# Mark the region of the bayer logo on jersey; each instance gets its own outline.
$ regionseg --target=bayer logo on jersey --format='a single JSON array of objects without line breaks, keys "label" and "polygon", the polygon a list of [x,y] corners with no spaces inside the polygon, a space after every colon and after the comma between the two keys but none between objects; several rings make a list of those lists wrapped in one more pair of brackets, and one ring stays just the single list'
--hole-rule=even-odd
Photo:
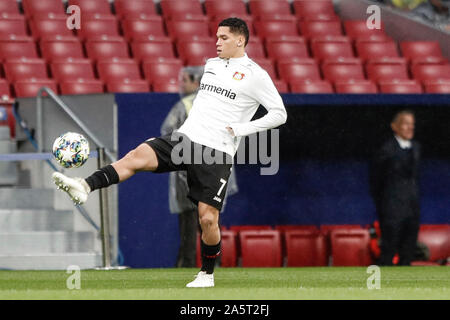
[{"label": "bayer logo on jersey", "polygon": [[236,72],[235,72],[233,76],[233,79],[236,80],[243,80],[245,76],[245,74],[244,73]]}]

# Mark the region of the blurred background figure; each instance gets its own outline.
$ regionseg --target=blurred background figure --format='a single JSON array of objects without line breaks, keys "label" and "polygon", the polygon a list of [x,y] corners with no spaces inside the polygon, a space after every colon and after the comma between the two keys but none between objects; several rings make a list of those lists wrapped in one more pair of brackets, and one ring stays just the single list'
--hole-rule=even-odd
[{"label": "blurred background figure", "polygon": [[[198,212],[197,208],[187,196],[189,191],[187,181],[187,176],[186,171],[178,171],[169,173],[169,208],[171,213],[178,214],[179,223],[180,243],[177,259],[176,267],[186,267],[184,268],[196,267],[196,248],[197,232],[199,229]],[[197,94],[200,83],[204,70],[203,66],[189,66],[181,69],[179,77],[180,91],[180,99],[170,110],[161,127],[161,134],[164,135],[170,134],[181,126],[187,118]],[[231,195],[237,192],[237,187],[235,174],[233,169],[228,182],[227,192],[222,210],[225,208],[227,196]]]},{"label": "blurred background figure", "polygon": [[398,265],[409,265],[414,257],[420,221],[419,185],[418,176],[420,157],[421,152],[419,143],[413,140],[415,125],[415,116],[410,110],[397,112],[390,124],[394,135],[376,151],[370,174],[371,180],[371,192],[376,206],[381,232],[381,254],[378,265],[392,265],[394,256],[398,253],[399,259]]},{"label": "blurred background figure", "polygon": [[450,25],[449,4],[449,0],[384,0],[378,1],[392,6],[411,13],[413,15],[420,17],[420,18],[432,23],[437,27],[447,30]]}]

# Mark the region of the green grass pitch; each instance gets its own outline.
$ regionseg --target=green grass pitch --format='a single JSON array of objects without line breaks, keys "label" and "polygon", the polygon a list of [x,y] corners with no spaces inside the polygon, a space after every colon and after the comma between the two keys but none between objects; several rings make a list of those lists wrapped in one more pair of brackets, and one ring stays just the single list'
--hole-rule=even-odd
[{"label": "green grass pitch", "polygon": [[370,276],[366,267],[315,267],[313,268],[217,268],[215,274],[215,288],[185,288],[185,284],[192,279],[198,270],[169,268],[161,269],[133,269],[106,271],[90,270],[81,270],[80,277],[81,289],[68,289],[66,282],[70,275],[64,271],[18,271],[4,270],[0,271],[0,299],[28,300],[35,299],[88,299],[100,299],[137,300],[141,299],[158,300],[289,300],[329,300],[380,299],[387,300],[406,299],[423,300],[427,299],[442,300],[450,300],[450,267],[381,267],[380,289],[368,290],[367,281]]}]

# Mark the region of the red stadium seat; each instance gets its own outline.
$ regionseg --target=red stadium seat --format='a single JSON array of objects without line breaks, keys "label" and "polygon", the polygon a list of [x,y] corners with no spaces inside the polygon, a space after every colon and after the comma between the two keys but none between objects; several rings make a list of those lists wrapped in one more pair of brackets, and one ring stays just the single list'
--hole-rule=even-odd
[{"label": "red stadium seat", "polygon": [[431,56],[429,57],[415,58],[411,60],[410,61],[410,65],[413,66],[419,64],[438,65],[445,65],[449,64],[449,60],[448,60],[444,57]]},{"label": "red stadium seat", "polygon": [[[302,231],[306,231],[312,233],[316,232],[318,234],[319,230],[316,226],[312,225],[276,225],[273,229],[280,231],[281,240],[282,244],[282,249],[283,257],[287,258],[286,257],[286,244],[285,233],[288,231],[298,231],[298,230]],[[286,264],[285,262],[284,265]]]},{"label": "red stadium seat", "polygon": [[376,82],[385,80],[400,79],[409,79],[407,61],[403,58],[383,58],[379,59],[370,59],[366,65],[366,70],[368,78]]},{"label": "red stadium seat", "polygon": [[7,13],[16,14],[20,13],[18,4],[17,0],[0,0],[0,13]]},{"label": "red stadium seat", "polygon": [[411,67],[411,71],[413,76],[416,80],[423,81],[429,80],[444,79],[450,79],[450,65],[432,65],[422,64],[418,64]]},{"label": "red stadium seat", "polygon": [[287,261],[286,266],[289,267],[314,266],[324,266],[328,265],[328,255],[326,241],[325,237],[316,230],[299,229],[295,230],[287,230],[284,237],[285,241]]},{"label": "red stadium seat", "polygon": [[125,37],[129,40],[140,37],[154,36],[157,37],[165,37],[166,35],[163,24],[163,21],[160,16],[151,16],[153,17],[146,16],[145,19],[140,19],[136,18],[123,20],[122,23],[122,27]]},{"label": "red stadium seat", "polygon": [[353,39],[368,38],[375,36],[386,37],[386,34],[384,30],[384,25],[385,24],[381,23],[381,29],[368,29],[366,20],[347,20],[343,22],[346,35]]},{"label": "red stadium seat", "polygon": [[145,15],[150,16],[157,14],[156,9],[154,3],[151,3],[147,0],[115,0],[114,4],[115,6],[116,15],[121,19],[131,16]]},{"label": "red stadium seat", "polygon": [[354,57],[353,48],[350,39],[344,36],[340,37],[337,36],[333,37],[323,37],[315,38],[311,39],[311,50],[314,57],[319,60],[328,59],[333,59],[341,57],[344,58],[350,58]]},{"label": "red stadium seat", "polygon": [[113,59],[102,60],[98,61],[97,65],[97,69],[99,74],[100,79],[106,82],[117,81],[124,81],[125,79],[136,80],[141,79],[140,70],[137,62],[132,59],[128,59],[112,58]]},{"label": "red stadium seat", "polygon": [[72,80],[80,78],[85,79],[94,79],[95,77],[92,61],[88,59],[72,59],[68,59],[56,60],[51,63],[51,70],[53,78],[54,78],[60,82],[63,81]]},{"label": "red stadium seat", "polygon": [[158,92],[179,93],[179,84],[177,79],[170,79],[166,80],[158,80],[154,82],[153,82],[152,86],[153,92]]},{"label": "red stadium seat", "polygon": [[[76,5],[80,7],[81,14],[87,13],[104,14],[111,14],[111,10],[109,1],[107,0],[94,0],[96,1],[88,0],[69,0],[67,5]],[[83,15],[82,18],[83,20]]]},{"label": "red stadium seat", "polygon": [[365,79],[363,67],[359,59],[347,58],[349,59],[330,59],[324,60],[321,67],[323,74],[324,78],[332,82],[340,81],[344,80],[361,80]]},{"label": "red stadium seat", "polygon": [[58,93],[57,85],[55,81],[51,79],[39,79],[31,78],[33,79],[21,80],[15,82],[14,87],[16,97],[35,97],[40,89],[43,87],[47,87],[56,93]]},{"label": "red stadium seat", "polygon": [[255,17],[259,17],[273,14],[277,14],[290,15],[291,11],[289,2],[284,0],[280,1],[262,0],[251,0],[247,3],[249,4],[249,8],[251,15]]},{"label": "red stadium seat", "polygon": [[271,37],[290,36],[299,36],[297,25],[294,17],[292,21],[282,21],[270,20],[258,21],[254,22],[254,27],[257,35],[262,39]]},{"label": "red stadium seat", "polygon": [[310,21],[306,20],[299,23],[300,32],[302,36],[309,39],[310,38],[328,36],[341,36],[343,35],[341,22],[339,20],[331,21]]},{"label": "red stadium seat", "polygon": [[338,225],[332,224],[325,224],[320,226],[320,232],[329,238],[331,231],[338,230],[345,230],[354,229],[358,230],[362,229],[362,226],[358,224],[336,224]]},{"label": "red stadium seat", "polygon": [[150,91],[150,87],[147,81],[143,80],[127,80],[129,79],[122,81],[118,81],[108,82],[107,85],[107,92],[118,93],[129,93],[148,92]]},{"label": "red stadium seat", "polygon": [[37,19],[36,17],[30,21],[30,27],[33,37],[38,40],[43,37],[51,36],[55,36],[59,35],[65,37],[69,37],[74,35],[73,31],[67,28],[66,23],[67,16],[63,15],[56,15],[51,19]]},{"label": "red stadium seat", "polygon": [[221,230],[221,267],[237,267],[237,251],[236,236],[237,238],[236,232],[228,230]]},{"label": "red stadium seat", "polygon": [[365,61],[370,59],[388,57],[399,57],[399,55],[396,42],[392,41],[381,42],[375,41],[361,41],[356,43],[356,50],[358,57]]},{"label": "red stadium seat", "polygon": [[117,19],[112,15],[84,15],[82,19],[82,28],[77,31],[77,35],[83,40],[94,38],[105,35],[108,36],[119,36],[119,25]]},{"label": "red stadium seat", "polygon": [[11,36],[0,37],[0,60],[14,59],[23,57],[28,58],[38,58],[38,55],[35,43],[31,37],[10,35]]},{"label": "red stadium seat", "polygon": [[47,67],[45,61],[41,59],[31,59],[23,58],[21,59],[15,59],[7,60],[4,65],[5,74],[7,79],[11,82],[33,78],[48,78]]},{"label": "red stadium seat", "polygon": [[32,0],[22,0],[22,4],[26,17],[31,17],[37,14],[42,14],[55,13],[60,14],[65,12],[62,0],[38,0],[40,1]]},{"label": "red stadium seat", "polygon": [[218,15],[223,16],[221,15],[225,15],[232,16],[229,14],[238,15],[247,15],[247,10],[244,1],[240,0],[216,1],[218,0],[205,0],[204,3],[207,15],[212,19]]},{"label": "red stadium seat", "polygon": [[11,100],[12,98],[9,82],[4,79],[1,79],[0,77],[0,102],[6,102]]},{"label": "red stadium seat", "polygon": [[248,230],[239,232],[239,240],[241,249],[242,261],[242,267],[282,267],[281,246],[280,233],[276,230]]},{"label": "red stadium seat", "polygon": [[60,83],[61,94],[66,95],[91,94],[96,94],[104,92],[104,86],[103,82],[97,79],[82,79],[75,79],[77,80],[65,81]]},{"label": "red stadium seat", "polygon": [[267,57],[266,56],[263,43],[256,37],[250,37],[250,39],[246,47],[245,46],[245,50],[247,54],[251,59],[255,58],[259,59]]},{"label": "red stadium seat", "polygon": [[166,81],[170,79],[178,79],[181,68],[182,69],[183,65],[182,61],[178,59],[158,58],[159,59],[144,60],[142,65],[144,74],[146,79],[151,83],[158,81]]},{"label": "red stadium seat", "polygon": [[394,80],[384,80],[379,82],[380,93],[397,94],[415,94],[422,93],[423,89],[420,83],[416,80],[400,80],[396,79]]},{"label": "red stadium seat", "polygon": [[166,21],[166,25],[169,36],[171,37],[173,41],[182,40],[182,41],[191,39],[194,37],[210,37],[209,28],[207,21],[201,20],[174,20],[170,21]]},{"label": "red stadium seat", "polygon": [[210,38],[206,38],[201,39],[197,39],[184,41],[179,41],[176,45],[177,51],[179,56],[182,60],[185,65],[204,65],[207,59],[217,57],[217,53],[215,44],[214,39]]},{"label": "red stadium seat", "polygon": [[172,42],[171,42],[170,38],[164,37],[151,37],[144,39],[141,38],[135,39],[131,44],[132,52],[134,58],[140,61],[148,59],[154,59],[159,57],[170,58],[175,58],[175,56]]},{"label": "red stadium seat", "polygon": [[275,68],[271,60],[263,58],[250,58],[256,63],[263,69],[267,72],[272,79],[272,80],[276,80],[278,78],[277,75]]},{"label": "red stadium seat", "polygon": [[321,80],[320,70],[318,66],[313,59],[296,59],[294,60],[284,60],[278,61],[278,70],[280,77],[286,81],[290,82],[294,81],[315,80]]},{"label": "red stadium seat", "polygon": [[25,18],[19,14],[8,14],[2,12],[0,15],[0,37],[4,37],[13,34],[17,36],[27,36],[27,27]]},{"label": "red stadium seat", "polygon": [[186,14],[203,15],[203,11],[201,3],[197,0],[186,0],[182,1],[172,0],[161,0],[160,3],[162,14],[165,19],[170,19],[174,16]]},{"label": "red stadium seat", "polygon": [[404,41],[400,43],[400,48],[403,56],[411,60],[420,58],[435,57],[443,57],[442,52],[438,41]]},{"label": "red stadium seat", "polygon": [[369,266],[372,262],[369,246],[370,238],[369,233],[367,229],[349,229],[345,230],[341,229],[331,231],[330,235],[331,241],[331,248],[332,262],[333,266]]},{"label": "red stadium seat", "polygon": [[307,45],[302,37],[279,37],[275,38],[266,38],[266,46],[267,52],[269,57],[277,61],[281,59],[292,58],[305,58],[309,57]]},{"label": "red stadium seat", "polygon": [[333,87],[331,83],[329,81],[323,80],[307,80],[303,81],[299,81],[291,82],[289,83],[291,92],[294,93],[318,94],[334,93]]},{"label": "red stadium seat", "polygon": [[440,79],[436,80],[432,80],[424,81],[425,91],[426,93],[445,94],[450,94],[450,80]]},{"label": "red stadium seat", "polygon": [[269,230],[273,230],[273,228],[269,225],[230,225],[228,229],[232,231],[234,231],[238,233],[242,231],[252,231]]},{"label": "red stadium seat", "polygon": [[335,85],[336,93],[357,94],[373,94],[378,93],[378,89],[376,84],[373,82],[369,80],[355,80],[357,81],[352,80],[352,81],[339,82],[339,81],[335,83]]},{"label": "red stadium seat", "polygon": [[277,225],[273,228],[276,230],[280,231],[282,234],[288,231],[296,231],[298,230],[302,231],[319,232],[320,230],[314,225]]},{"label": "red stadium seat", "polygon": [[43,56],[46,60],[50,62],[57,59],[74,58],[84,58],[82,43],[75,37],[58,37],[52,38],[45,38],[41,39],[40,44],[41,51]]},{"label": "red stadium seat", "polygon": [[443,261],[447,260],[450,256],[450,224],[443,225],[434,225],[428,226],[424,225],[420,228],[418,236],[418,241],[424,243],[428,247],[430,254],[429,261],[434,262]]},{"label": "red stadium seat", "polygon": [[332,0],[322,0],[318,1],[304,0],[293,0],[293,5],[294,11],[296,16],[301,19],[304,20],[308,18],[313,18],[321,20],[320,18],[321,16],[330,17],[336,16]]},{"label": "red stadium seat", "polygon": [[101,38],[93,38],[88,40],[85,45],[88,57],[94,61],[107,59],[112,58],[129,58],[129,51],[128,44],[123,37],[103,37]]},{"label": "red stadium seat", "polygon": [[289,87],[287,83],[283,80],[282,79],[278,79],[272,78],[272,80],[277,90],[280,94],[287,93],[289,93]]}]

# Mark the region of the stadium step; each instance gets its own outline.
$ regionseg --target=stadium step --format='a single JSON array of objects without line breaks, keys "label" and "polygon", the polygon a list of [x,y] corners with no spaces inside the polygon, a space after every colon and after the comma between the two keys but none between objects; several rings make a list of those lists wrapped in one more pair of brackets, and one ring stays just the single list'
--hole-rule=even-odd
[{"label": "stadium step", "polygon": [[0,233],[0,254],[5,255],[26,255],[31,253],[36,254],[64,253],[85,252],[94,252],[95,233],[90,231],[69,232],[61,231],[54,231],[50,232],[44,231],[35,231],[31,232],[4,232]]},{"label": "stadium step", "polygon": [[74,216],[73,211],[69,210],[38,209],[0,209],[0,233],[7,232],[38,231],[74,231]]},{"label": "stadium step", "polygon": [[[16,185],[19,179],[18,170],[18,164],[15,162],[0,162],[0,185]],[[17,148],[16,143],[8,138],[7,140],[3,139],[3,135],[0,130],[0,154],[15,153]],[[1,125],[0,128],[4,128]],[[9,131],[8,136],[9,138]]]},{"label": "stadium step", "polygon": [[0,269],[29,270],[66,270],[68,266],[73,265],[80,267],[80,269],[88,269],[102,266],[102,258],[101,254],[94,253],[74,252],[73,253],[61,254],[38,254],[16,255],[8,255],[0,254]]},{"label": "stadium step", "polygon": [[55,190],[51,189],[47,189],[9,188],[0,188],[0,201],[2,209],[50,209],[53,207],[54,199],[54,194]]}]

